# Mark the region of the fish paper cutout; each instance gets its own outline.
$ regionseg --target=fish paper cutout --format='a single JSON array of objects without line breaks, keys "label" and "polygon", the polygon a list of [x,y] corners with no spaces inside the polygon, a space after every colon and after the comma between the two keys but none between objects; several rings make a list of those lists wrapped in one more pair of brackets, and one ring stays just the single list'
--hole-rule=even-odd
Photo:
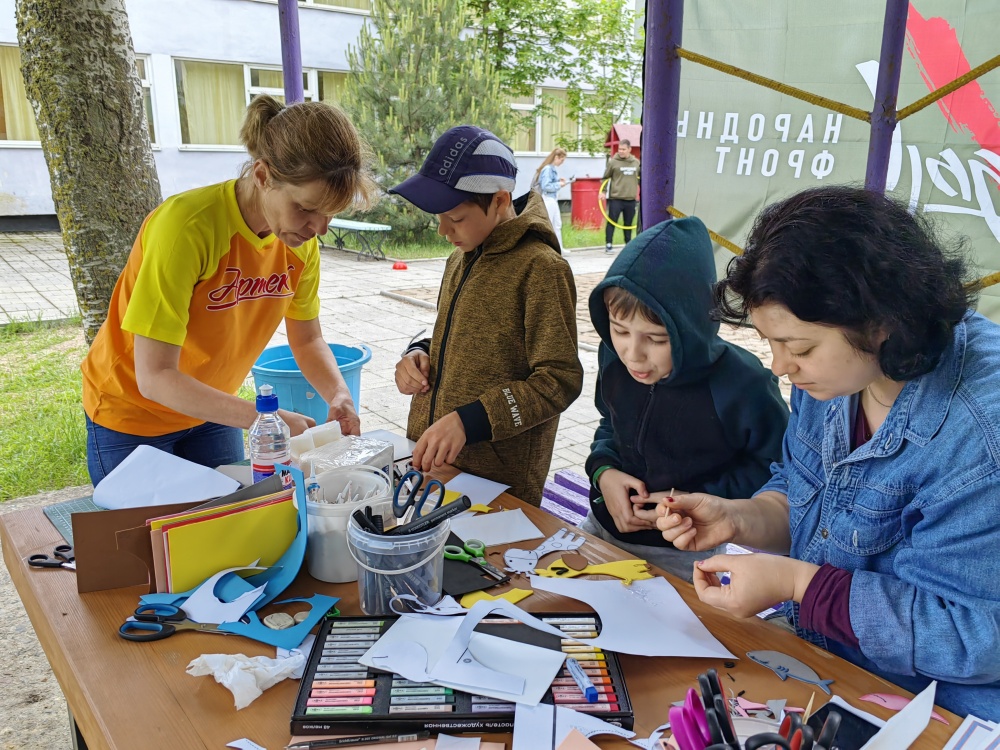
[{"label": "fish paper cutout", "polygon": [[[901,695],[886,693],[874,693],[861,696],[860,700],[871,702],[885,707],[894,711],[900,711],[910,703],[912,699]],[[947,719],[933,710],[930,717],[946,725],[950,725]]]},{"label": "fish paper cutout", "polygon": [[833,680],[821,680],[816,672],[806,664],[784,653],[773,651],[762,650],[747,652],[747,656],[753,661],[772,670],[783,681],[790,677],[807,684],[816,685],[827,694],[832,694],[828,686],[834,682]]}]

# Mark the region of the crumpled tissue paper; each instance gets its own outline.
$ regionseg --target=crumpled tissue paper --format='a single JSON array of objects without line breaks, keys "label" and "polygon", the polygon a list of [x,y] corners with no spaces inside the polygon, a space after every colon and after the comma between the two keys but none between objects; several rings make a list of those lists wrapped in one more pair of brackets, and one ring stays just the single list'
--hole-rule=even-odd
[{"label": "crumpled tissue paper", "polygon": [[274,659],[262,656],[248,657],[242,654],[207,654],[194,659],[188,666],[186,672],[193,676],[201,676],[212,675],[216,681],[231,691],[234,697],[236,710],[244,708],[261,695],[263,691],[301,670],[304,665],[306,657],[300,653],[286,659]]}]

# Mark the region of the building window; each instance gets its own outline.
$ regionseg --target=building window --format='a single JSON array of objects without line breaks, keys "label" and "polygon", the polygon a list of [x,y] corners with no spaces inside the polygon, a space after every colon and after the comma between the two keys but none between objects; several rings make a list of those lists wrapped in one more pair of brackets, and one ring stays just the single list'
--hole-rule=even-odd
[{"label": "building window", "polygon": [[27,97],[21,71],[21,59],[19,47],[3,45],[0,49],[0,140],[38,142],[39,136],[33,111]]},{"label": "building window", "polygon": [[535,112],[537,104],[535,95],[510,99],[510,105],[517,115],[520,124],[513,140],[513,147],[515,152],[537,152],[537,136],[538,124]]},{"label": "building window", "polygon": [[[564,143],[570,139],[576,145],[566,150],[573,152],[580,152],[580,137],[591,137],[591,127],[586,123],[577,122],[570,117],[567,92],[563,89],[545,88],[537,88],[534,96],[511,98],[510,103],[511,108],[522,117],[523,127],[519,128],[514,138],[514,152],[538,154],[547,154],[558,145],[560,138]],[[584,113],[592,113],[592,108],[586,108]]]},{"label": "building window", "polygon": [[[240,145],[239,133],[246,107],[255,96],[269,94],[284,103],[284,82],[281,68],[175,59],[182,143],[192,145]],[[303,75],[304,100],[309,101],[323,101],[333,104],[339,102],[347,73],[328,71],[304,70]]]},{"label": "building window", "polygon": [[156,135],[153,112],[152,102],[151,83],[148,73],[148,59],[140,56],[136,56],[135,62],[142,89],[143,105],[146,117],[150,141],[154,145],[156,142]]},{"label": "building window", "polygon": [[371,0],[300,0],[301,5],[310,5],[356,9],[370,11],[371,9]]},{"label": "building window", "polygon": [[[568,115],[567,91],[558,89],[542,88],[541,93],[547,110],[541,117],[541,138],[540,151],[548,153],[558,145],[557,138],[571,138],[578,142],[578,123],[570,119]],[[574,151],[578,148],[571,148],[570,151]]]}]

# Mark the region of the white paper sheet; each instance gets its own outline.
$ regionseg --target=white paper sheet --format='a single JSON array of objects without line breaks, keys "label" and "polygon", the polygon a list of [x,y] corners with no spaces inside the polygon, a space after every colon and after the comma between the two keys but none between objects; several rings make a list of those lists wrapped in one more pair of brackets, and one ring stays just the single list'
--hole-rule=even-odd
[{"label": "white paper sheet", "polygon": [[571,731],[575,729],[588,738],[598,734],[609,734],[628,739],[635,737],[635,732],[613,725],[592,715],[548,704],[541,703],[533,707],[520,704],[516,706],[512,750],[545,750],[557,748]]},{"label": "white paper sheet", "polygon": [[246,738],[243,738],[227,744],[226,747],[233,748],[237,750],[267,750],[264,747]]},{"label": "white paper sheet", "polygon": [[451,531],[463,539],[479,539],[488,546],[513,543],[531,539],[543,538],[543,534],[527,516],[521,508],[513,510],[476,515],[462,514],[451,520]]},{"label": "white paper sheet", "polygon": [[542,629],[562,637],[562,632],[537,620],[515,606],[503,600],[478,602],[464,617],[440,617],[432,615],[407,615],[400,618],[358,661],[367,666],[394,672],[416,682],[429,682],[517,703],[537,704],[562,667],[565,655],[560,652],[472,631],[485,615],[495,611],[540,625]]},{"label": "white paper sheet", "polygon": [[987,748],[991,750],[995,747],[1000,747],[1000,744],[992,745],[992,740],[1000,735],[998,725],[988,720],[980,719],[973,715],[968,715],[942,750],[983,750]]},{"label": "white paper sheet", "polygon": [[468,496],[473,504],[483,504],[488,505],[510,486],[463,472],[454,477],[445,484],[446,489]]},{"label": "white paper sheet", "polygon": [[186,502],[196,502],[230,494],[239,488],[239,482],[213,469],[197,464],[147,445],[140,445],[95,487],[93,498],[95,505],[107,509],[115,509],[152,506]]},{"label": "white paper sheet", "polygon": [[532,589],[550,592],[586,602],[600,615],[602,626],[601,634],[597,638],[580,640],[609,651],[639,655],[718,658],[737,658],[711,634],[672,586],[662,577],[636,581],[627,587],[617,580],[601,581],[582,579],[559,579],[529,576]]},{"label": "white paper sheet", "polygon": [[934,681],[901,710],[887,721],[884,727],[863,746],[862,750],[905,750],[919,737],[930,721],[936,692],[936,681]]}]

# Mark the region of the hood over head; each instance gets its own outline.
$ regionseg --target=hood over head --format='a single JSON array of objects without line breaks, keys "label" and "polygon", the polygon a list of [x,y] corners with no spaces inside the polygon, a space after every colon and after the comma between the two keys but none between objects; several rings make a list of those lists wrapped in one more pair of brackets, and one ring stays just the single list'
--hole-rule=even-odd
[{"label": "hood over head", "polygon": [[712,244],[705,225],[696,216],[680,219],[670,219],[641,233],[625,246],[610,267],[605,277],[590,294],[589,303],[591,318],[597,332],[612,354],[615,354],[610,334],[610,317],[603,297],[605,288],[615,286],[625,289],[654,311],[667,329],[671,343],[673,370],[665,380],[668,384],[688,382],[699,378],[703,370],[711,366],[725,351],[725,343],[718,337],[719,323],[711,317],[714,306],[713,287],[717,280]]}]

